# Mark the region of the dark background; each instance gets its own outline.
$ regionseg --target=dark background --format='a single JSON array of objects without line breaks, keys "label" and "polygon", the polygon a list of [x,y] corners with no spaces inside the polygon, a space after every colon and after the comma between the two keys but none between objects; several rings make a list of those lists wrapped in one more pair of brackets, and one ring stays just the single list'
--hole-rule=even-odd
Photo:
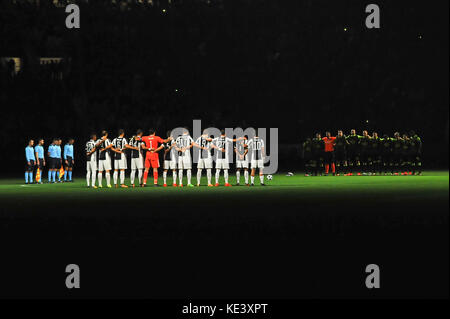
[{"label": "dark background", "polygon": [[[377,1],[381,9],[381,30],[369,30],[364,26],[366,1],[176,1],[170,6],[161,0],[154,6],[113,4],[100,0],[81,2],[81,30],[66,30],[64,8],[56,8],[41,0],[39,7],[20,1],[0,1],[0,57],[17,56],[23,59],[22,71],[14,76],[6,65],[0,69],[0,113],[1,175],[22,176],[26,139],[44,137],[48,140],[56,136],[77,138],[76,154],[79,160],[91,131],[126,129],[130,133],[140,128],[156,127],[160,132],[201,119],[204,125],[220,127],[279,127],[281,170],[290,169],[301,163],[297,150],[300,142],[317,131],[363,129],[377,130],[380,134],[416,130],[424,142],[424,162],[427,167],[448,168],[448,1]],[[412,194],[386,192],[380,197],[368,192],[355,199],[336,191],[332,182],[319,197],[292,195],[258,196],[258,192],[216,193],[183,201],[183,192],[158,201],[148,210],[150,195],[131,199],[124,192],[110,200],[94,197],[87,201],[74,201],[70,192],[51,201],[3,196],[0,208],[0,239],[2,250],[0,297],[271,298],[448,297],[448,194],[436,193],[433,201],[414,199]],[[375,261],[382,266],[382,289],[373,292],[364,287],[364,266]],[[73,261],[82,267],[82,290],[68,291],[64,285],[64,267]],[[65,64],[39,66],[39,57],[65,57]],[[76,171],[85,173],[81,164]]]},{"label": "dark background", "polygon": [[[300,163],[298,148],[301,141],[319,131],[343,129],[348,133],[351,128],[375,130],[381,135],[415,130],[424,140],[424,166],[448,168],[448,1],[376,1],[381,10],[381,29],[366,29],[365,24],[365,1],[217,1],[174,0],[170,6],[164,1],[155,1],[153,6],[138,4],[134,1],[120,1],[115,5],[105,0],[81,1],[81,30],[65,29],[66,12],[42,0],[39,7],[24,1],[0,1],[0,57],[22,57],[22,66],[19,74],[12,76],[8,65],[3,65],[0,72],[0,102],[1,108],[0,145],[9,155],[0,157],[2,171],[22,170],[25,144],[28,138],[45,137],[48,146],[52,137],[75,137],[77,160],[81,159],[85,143],[91,131],[110,130],[113,137],[117,128],[125,128],[129,136],[138,128],[156,127],[162,136],[169,129],[179,126],[192,126],[192,119],[201,119],[204,126],[227,127],[278,127],[280,137],[280,169],[290,170]],[[39,57],[64,57],[65,62],[59,65],[39,65]]]}]

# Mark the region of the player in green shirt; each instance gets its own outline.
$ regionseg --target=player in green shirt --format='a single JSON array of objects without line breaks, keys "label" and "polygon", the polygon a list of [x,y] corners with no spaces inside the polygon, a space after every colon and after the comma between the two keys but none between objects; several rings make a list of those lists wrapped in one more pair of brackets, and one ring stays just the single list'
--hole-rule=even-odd
[{"label": "player in green shirt", "polygon": [[410,134],[411,138],[410,139],[411,150],[412,160],[411,158],[412,164],[413,174],[416,175],[421,175],[422,171],[421,153],[422,151],[422,142],[420,137],[413,131],[411,131]]},{"label": "player in green shirt", "polygon": [[377,173],[381,174],[382,168],[381,163],[381,159],[380,146],[381,140],[378,136],[378,132],[373,132],[369,144],[369,172],[374,175]]},{"label": "player in green shirt", "polygon": [[350,135],[346,136],[347,146],[347,159],[349,168],[349,172],[348,175],[353,175],[354,171],[359,169],[360,167],[360,157],[359,159],[360,153],[359,155],[360,146],[359,144],[360,136],[356,134],[356,130],[352,128]]},{"label": "player in green shirt", "polygon": [[312,150],[313,145],[312,140],[311,138],[307,138],[305,142],[303,143],[302,148],[302,156],[304,164],[305,176],[311,176],[313,171],[313,148]]},{"label": "player in green shirt", "polygon": [[343,130],[339,130],[336,137],[335,142],[334,149],[336,168],[336,172],[338,176],[342,174],[347,174],[348,165],[347,162],[347,153],[346,155],[347,147],[348,143],[346,138],[343,134]]},{"label": "player in green shirt", "polygon": [[371,139],[369,135],[367,130],[363,130],[363,136],[361,136],[359,141],[360,149],[360,160],[362,168],[362,171],[363,175],[367,175],[370,173],[369,170],[369,144]]},{"label": "player in green shirt", "polygon": [[386,133],[380,141],[380,145],[379,147],[381,156],[382,168],[383,171],[385,175],[390,171],[392,175],[393,171],[392,147],[392,143],[393,139],[389,137]]},{"label": "player in green shirt", "polygon": [[318,174],[322,175],[324,166],[324,142],[321,137],[321,133],[317,133],[315,138],[312,140],[313,158],[313,164],[314,162],[313,170],[314,176],[317,176]]},{"label": "player in green shirt", "polygon": [[400,133],[395,131],[394,136],[392,143],[392,151],[393,169],[393,173],[394,175],[398,175],[401,170],[401,165],[403,161],[402,158],[403,143],[404,143],[403,139],[400,137]]}]

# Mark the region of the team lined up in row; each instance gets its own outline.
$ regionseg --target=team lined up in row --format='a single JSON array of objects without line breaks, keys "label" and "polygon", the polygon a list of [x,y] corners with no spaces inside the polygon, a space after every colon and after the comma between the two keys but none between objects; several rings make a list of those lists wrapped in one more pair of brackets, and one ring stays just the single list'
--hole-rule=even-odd
[{"label": "team lined up in row", "polygon": [[331,166],[333,175],[339,175],[343,174],[349,176],[354,174],[361,175],[389,174],[398,175],[406,175],[421,174],[422,164],[421,160],[422,146],[422,142],[419,136],[413,131],[402,136],[397,131],[392,138],[386,135],[381,138],[378,136],[377,132],[373,132],[371,137],[365,129],[362,135],[357,135],[353,128],[349,136],[345,136],[342,130],[339,130],[336,137],[332,137],[330,132],[326,132],[326,136],[322,138],[320,133],[317,133],[315,138],[306,140],[303,144],[303,154],[306,176],[321,174],[324,172],[328,174]]},{"label": "team lined up in row", "polygon": [[62,140],[59,138],[54,138],[51,145],[48,147],[47,152],[48,163],[47,164],[44,148],[44,139],[40,138],[36,146],[34,146],[34,140],[30,139],[27,146],[25,149],[26,165],[25,172],[25,183],[28,184],[34,183],[33,176],[34,172],[36,172],[36,183],[42,184],[42,177],[44,168],[48,168],[48,182],[51,183],[62,182],[61,178],[64,176],[64,181],[72,182],[72,171],[74,163],[74,147],[73,149],[74,139],[70,138],[64,147],[63,154],[61,148]]},{"label": "team lined up in row", "polygon": [[[135,188],[136,174],[139,186],[146,187],[150,168],[153,172],[153,185],[158,186],[159,153],[163,153],[163,186],[167,188],[167,171],[172,170],[172,186],[178,186],[183,187],[183,175],[186,170],[187,186],[192,187],[192,160],[190,148],[195,148],[199,149],[197,163],[197,187],[201,184],[202,170],[206,170],[207,186],[220,186],[219,180],[222,168],[224,172],[225,187],[232,186],[229,182],[230,154],[236,153],[236,166],[237,186],[240,182],[240,172],[244,171],[245,184],[249,186],[254,184],[256,169],[259,169],[260,184],[264,186],[264,141],[256,135],[249,140],[247,136],[232,139],[227,137],[223,129],[219,137],[212,138],[205,129],[203,134],[194,141],[190,135],[188,129],[184,129],[182,134],[174,139],[171,132],[167,133],[166,140],[156,135],[155,130],[151,129],[148,136],[144,136],[143,131],[139,129],[128,141],[125,137],[125,133],[122,128],[118,133],[118,137],[110,141],[108,131],[103,131],[99,140],[96,134],[91,134],[91,138],[86,144],[87,168],[86,182],[89,187],[97,188],[96,179],[98,183],[98,187],[102,187],[103,173],[105,173],[106,187],[111,187],[111,171],[114,163],[113,182],[116,187],[128,187],[125,183],[125,171],[128,167],[128,163],[126,151],[130,149],[131,165],[131,172],[130,176],[131,186]],[[212,184],[212,176],[213,162],[215,162],[215,185]],[[251,169],[250,184],[249,181],[249,165]],[[215,150],[215,156],[211,153]]]}]

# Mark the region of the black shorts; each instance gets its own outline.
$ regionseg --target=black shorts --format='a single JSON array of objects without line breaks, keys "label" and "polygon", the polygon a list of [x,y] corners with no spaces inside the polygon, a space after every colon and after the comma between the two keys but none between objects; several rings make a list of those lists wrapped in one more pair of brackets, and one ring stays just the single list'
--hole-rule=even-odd
[{"label": "black shorts", "polygon": [[334,152],[324,152],[324,162],[328,164],[330,164],[334,162]]},{"label": "black shorts", "polygon": [[56,169],[61,167],[61,159],[57,158],[50,158],[49,161],[49,169]]},{"label": "black shorts", "polygon": [[368,162],[369,157],[369,153],[366,151],[362,151],[360,155],[360,161],[363,162]]},{"label": "black shorts", "polygon": [[26,164],[26,171],[31,172],[33,171],[36,164],[34,160],[30,160],[28,165],[28,161]]},{"label": "black shorts", "polygon": [[334,155],[336,163],[337,162],[342,162],[346,161],[346,152],[344,150],[338,151],[340,150],[335,150]]},{"label": "black shorts", "polygon": [[69,156],[67,156],[66,162],[67,160],[67,164],[64,165],[68,168],[72,168],[73,166],[73,158]]},{"label": "black shorts", "polygon": [[44,160],[43,158],[39,158],[39,164],[37,165],[37,169],[38,168],[42,171],[44,167]]},{"label": "black shorts", "polygon": [[347,152],[347,156],[349,161],[354,162],[359,161],[359,155],[357,151],[355,150],[348,150]]}]

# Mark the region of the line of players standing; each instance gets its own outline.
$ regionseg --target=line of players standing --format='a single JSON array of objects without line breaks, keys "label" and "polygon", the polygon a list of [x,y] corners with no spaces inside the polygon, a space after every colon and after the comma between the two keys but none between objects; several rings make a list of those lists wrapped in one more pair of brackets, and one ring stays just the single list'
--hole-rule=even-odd
[{"label": "line of players standing", "polygon": [[421,160],[422,148],[422,142],[419,136],[413,131],[402,136],[397,131],[392,138],[386,135],[379,137],[376,131],[370,136],[365,129],[361,135],[357,135],[355,130],[351,129],[350,135],[345,136],[342,130],[339,130],[336,137],[332,137],[330,133],[326,131],[326,136],[322,138],[320,133],[316,134],[315,138],[309,138],[303,143],[302,152],[304,162],[305,176],[328,174],[331,168],[333,175],[343,175],[350,176],[354,174],[361,175],[391,174],[394,175],[420,175],[422,171],[422,164]]},{"label": "line of players standing", "polygon": [[[86,182],[88,187],[97,188],[96,179],[99,187],[103,187],[103,174],[105,174],[106,186],[111,188],[111,172],[114,163],[113,182],[115,187],[127,188],[125,181],[125,172],[128,167],[126,151],[130,149],[131,165],[130,181],[133,188],[137,179],[139,185],[143,187],[147,185],[148,175],[152,169],[153,177],[153,185],[158,187],[159,152],[163,153],[163,186],[167,187],[167,173],[172,170],[172,187],[183,187],[183,175],[186,170],[187,187],[193,187],[192,180],[192,161],[190,149],[195,147],[199,149],[197,165],[197,187],[201,184],[202,170],[206,170],[207,186],[220,186],[219,180],[222,169],[224,173],[225,186],[230,187],[228,170],[230,169],[230,154],[236,153],[236,173],[237,181],[236,185],[240,184],[241,169],[244,171],[244,179],[247,186],[254,186],[254,181],[257,168],[259,172],[260,185],[264,186],[264,159],[265,155],[264,140],[255,135],[249,141],[247,136],[232,139],[227,137],[223,129],[219,137],[212,138],[205,129],[203,134],[194,141],[185,127],[182,134],[175,139],[169,130],[166,140],[156,135],[155,130],[151,129],[148,136],[144,136],[143,131],[139,129],[134,136],[127,140],[123,129],[119,130],[117,137],[110,141],[108,131],[102,131],[100,140],[95,133],[91,134],[91,138],[86,144],[87,168]],[[216,150],[215,163],[215,185],[212,184],[213,150]],[[249,165],[251,170],[249,183]]]}]

